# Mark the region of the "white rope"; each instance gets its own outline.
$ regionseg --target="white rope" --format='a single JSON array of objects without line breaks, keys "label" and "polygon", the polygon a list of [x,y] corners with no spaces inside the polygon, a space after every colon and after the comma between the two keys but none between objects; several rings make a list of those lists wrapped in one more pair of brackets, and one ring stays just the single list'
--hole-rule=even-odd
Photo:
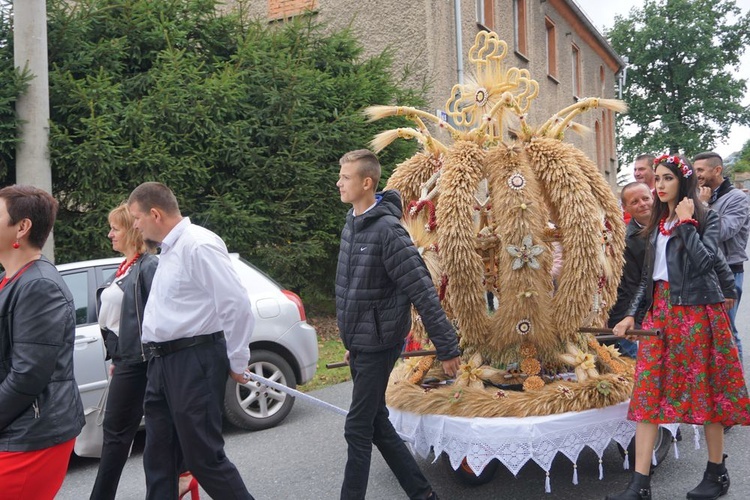
[{"label": "white rope", "polygon": [[[245,372],[248,379],[255,381],[294,397],[305,401],[322,408],[326,409],[343,416],[347,415],[348,411],[327,402],[286,386],[270,380],[250,372]],[[245,386],[253,390],[257,390],[256,385],[248,386],[249,381]]]}]

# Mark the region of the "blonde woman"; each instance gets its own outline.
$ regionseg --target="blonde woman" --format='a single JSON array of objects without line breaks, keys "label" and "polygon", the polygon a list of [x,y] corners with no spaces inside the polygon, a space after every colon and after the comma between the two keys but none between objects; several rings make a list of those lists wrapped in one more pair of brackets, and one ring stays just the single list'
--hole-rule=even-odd
[{"label": "blonde woman", "polygon": [[141,344],[141,321],[158,260],[156,256],[148,252],[139,231],[133,229],[133,220],[126,205],[122,204],[111,211],[108,217],[110,230],[108,234],[113,250],[122,254],[124,258],[113,277],[97,291],[98,317],[108,356],[112,361],[110,372],[111,379],[103,426],[104,440],[101,459],[91,499],[114,499],[122,471],[128,456],[130,447],[143,416],[143,402],[146,384],[147,355]]}]

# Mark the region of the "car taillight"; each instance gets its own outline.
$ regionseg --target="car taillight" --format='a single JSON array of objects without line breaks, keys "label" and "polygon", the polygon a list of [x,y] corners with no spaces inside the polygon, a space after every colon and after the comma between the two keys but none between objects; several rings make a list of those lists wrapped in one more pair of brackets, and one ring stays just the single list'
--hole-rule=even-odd
[{"label": "car taillight", "polygon": [[306,315],[304,307],[302,302],[299,296],[293,292],[286,290],[282,290],[282,293],[289,299],[296,304],[298,309],[301,321],[306,321]]}]

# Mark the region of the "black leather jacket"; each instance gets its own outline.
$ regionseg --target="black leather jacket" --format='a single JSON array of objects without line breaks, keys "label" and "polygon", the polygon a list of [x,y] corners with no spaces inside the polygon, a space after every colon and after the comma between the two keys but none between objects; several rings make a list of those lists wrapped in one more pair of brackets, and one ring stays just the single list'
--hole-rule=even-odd
[{"label": "black leather jacket", "polygon": [[[641,227],[633,217],[626,229],[624,257],[625,261],[620,282],[618,286],[618,293],[616,302],[610,311],[608,326],[612,328],[625,317],[632,297],[639,286],[642,273],[642,268],[645,254],[646,238],[639,234]],[[646,311],[642,307],[638,310],[635,320],[636,327],[639,329]]]},{"label": "black leather jacket", "polygon": [[43,257],[33,263],[19,276],[7,284],[0,292],[0,452],[12,452],[40,450],[71,440],[79,434],[85,422],[82,403],[74,376],[73,359],[75,336],[75,309],[72,295],[53,264]]},{"label": "black leather jacket", "polygon": [[375,207],[355,218],[350,210],[342,232],[335,287],[338,325],[343,343],[349,351],[374,352],[391,348],[403,342],[411,327],[411,303],[418,310],[430,339],[435,346],[439,360],[447,360],[459,355],[457,337],[454,329],[443,310],[428,270],[400,219],[402,213],[400,195],[393,189],[378,194],[380,199]]},{"label": "black leather jacket", "polygon": [[[689,224],[683,224],[676,227],[666,246],[666,255],[670,294],[670,302],[674,305],[702,305],[723,302],[724,298],[736,298],[733,279],[730,290],[727,281],[727,273],[732,274],[718,249],[719,216],[709,209],[706,214],[705,227],[700,230]],[[645,310],[650,309],[653,298],[653,274],[656,242],[658,231],[657,227],[649,236],[646,247],[643,269],[640,284],[631,301],[626,316],[635,316],[641,301],[645,300]]]},{"label": "black leather jacket", "polygon": [[142,331],[142,323],[144,310],[158,262],[158,258],[152,254],[143,254],[134,264],[130,272],[123,277],[118,279],[114,278],[103,285],[97,291],[97,314],[101,307],[101,292],[112,284],[113,279],[123,292],[123,297],[119,329],[119,336],[104,327],[102,331],[108,355],[115,363],[137,364],[148,360],[148,356],[144,349],[141,341]]}]

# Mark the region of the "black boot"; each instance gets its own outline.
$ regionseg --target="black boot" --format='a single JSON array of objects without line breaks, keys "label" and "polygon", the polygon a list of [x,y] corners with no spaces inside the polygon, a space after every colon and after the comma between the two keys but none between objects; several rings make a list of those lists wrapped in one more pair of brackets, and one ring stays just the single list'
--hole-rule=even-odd
[{"label": "black boot", "polygon": [[651,500],[650,476],[634,472],[631,480],[626,489],[621,493],[613,495],[608,495],[605,500]]},{"label": "black boot", "polygon": [[721,463],[717,463],[707,462],[707,467],[701,482],[696,488],[687,493],[687,498],[693,500],[714,500],[726,494],[730,485],[730,481],[725,464],[727,456],[725,453]]}]

